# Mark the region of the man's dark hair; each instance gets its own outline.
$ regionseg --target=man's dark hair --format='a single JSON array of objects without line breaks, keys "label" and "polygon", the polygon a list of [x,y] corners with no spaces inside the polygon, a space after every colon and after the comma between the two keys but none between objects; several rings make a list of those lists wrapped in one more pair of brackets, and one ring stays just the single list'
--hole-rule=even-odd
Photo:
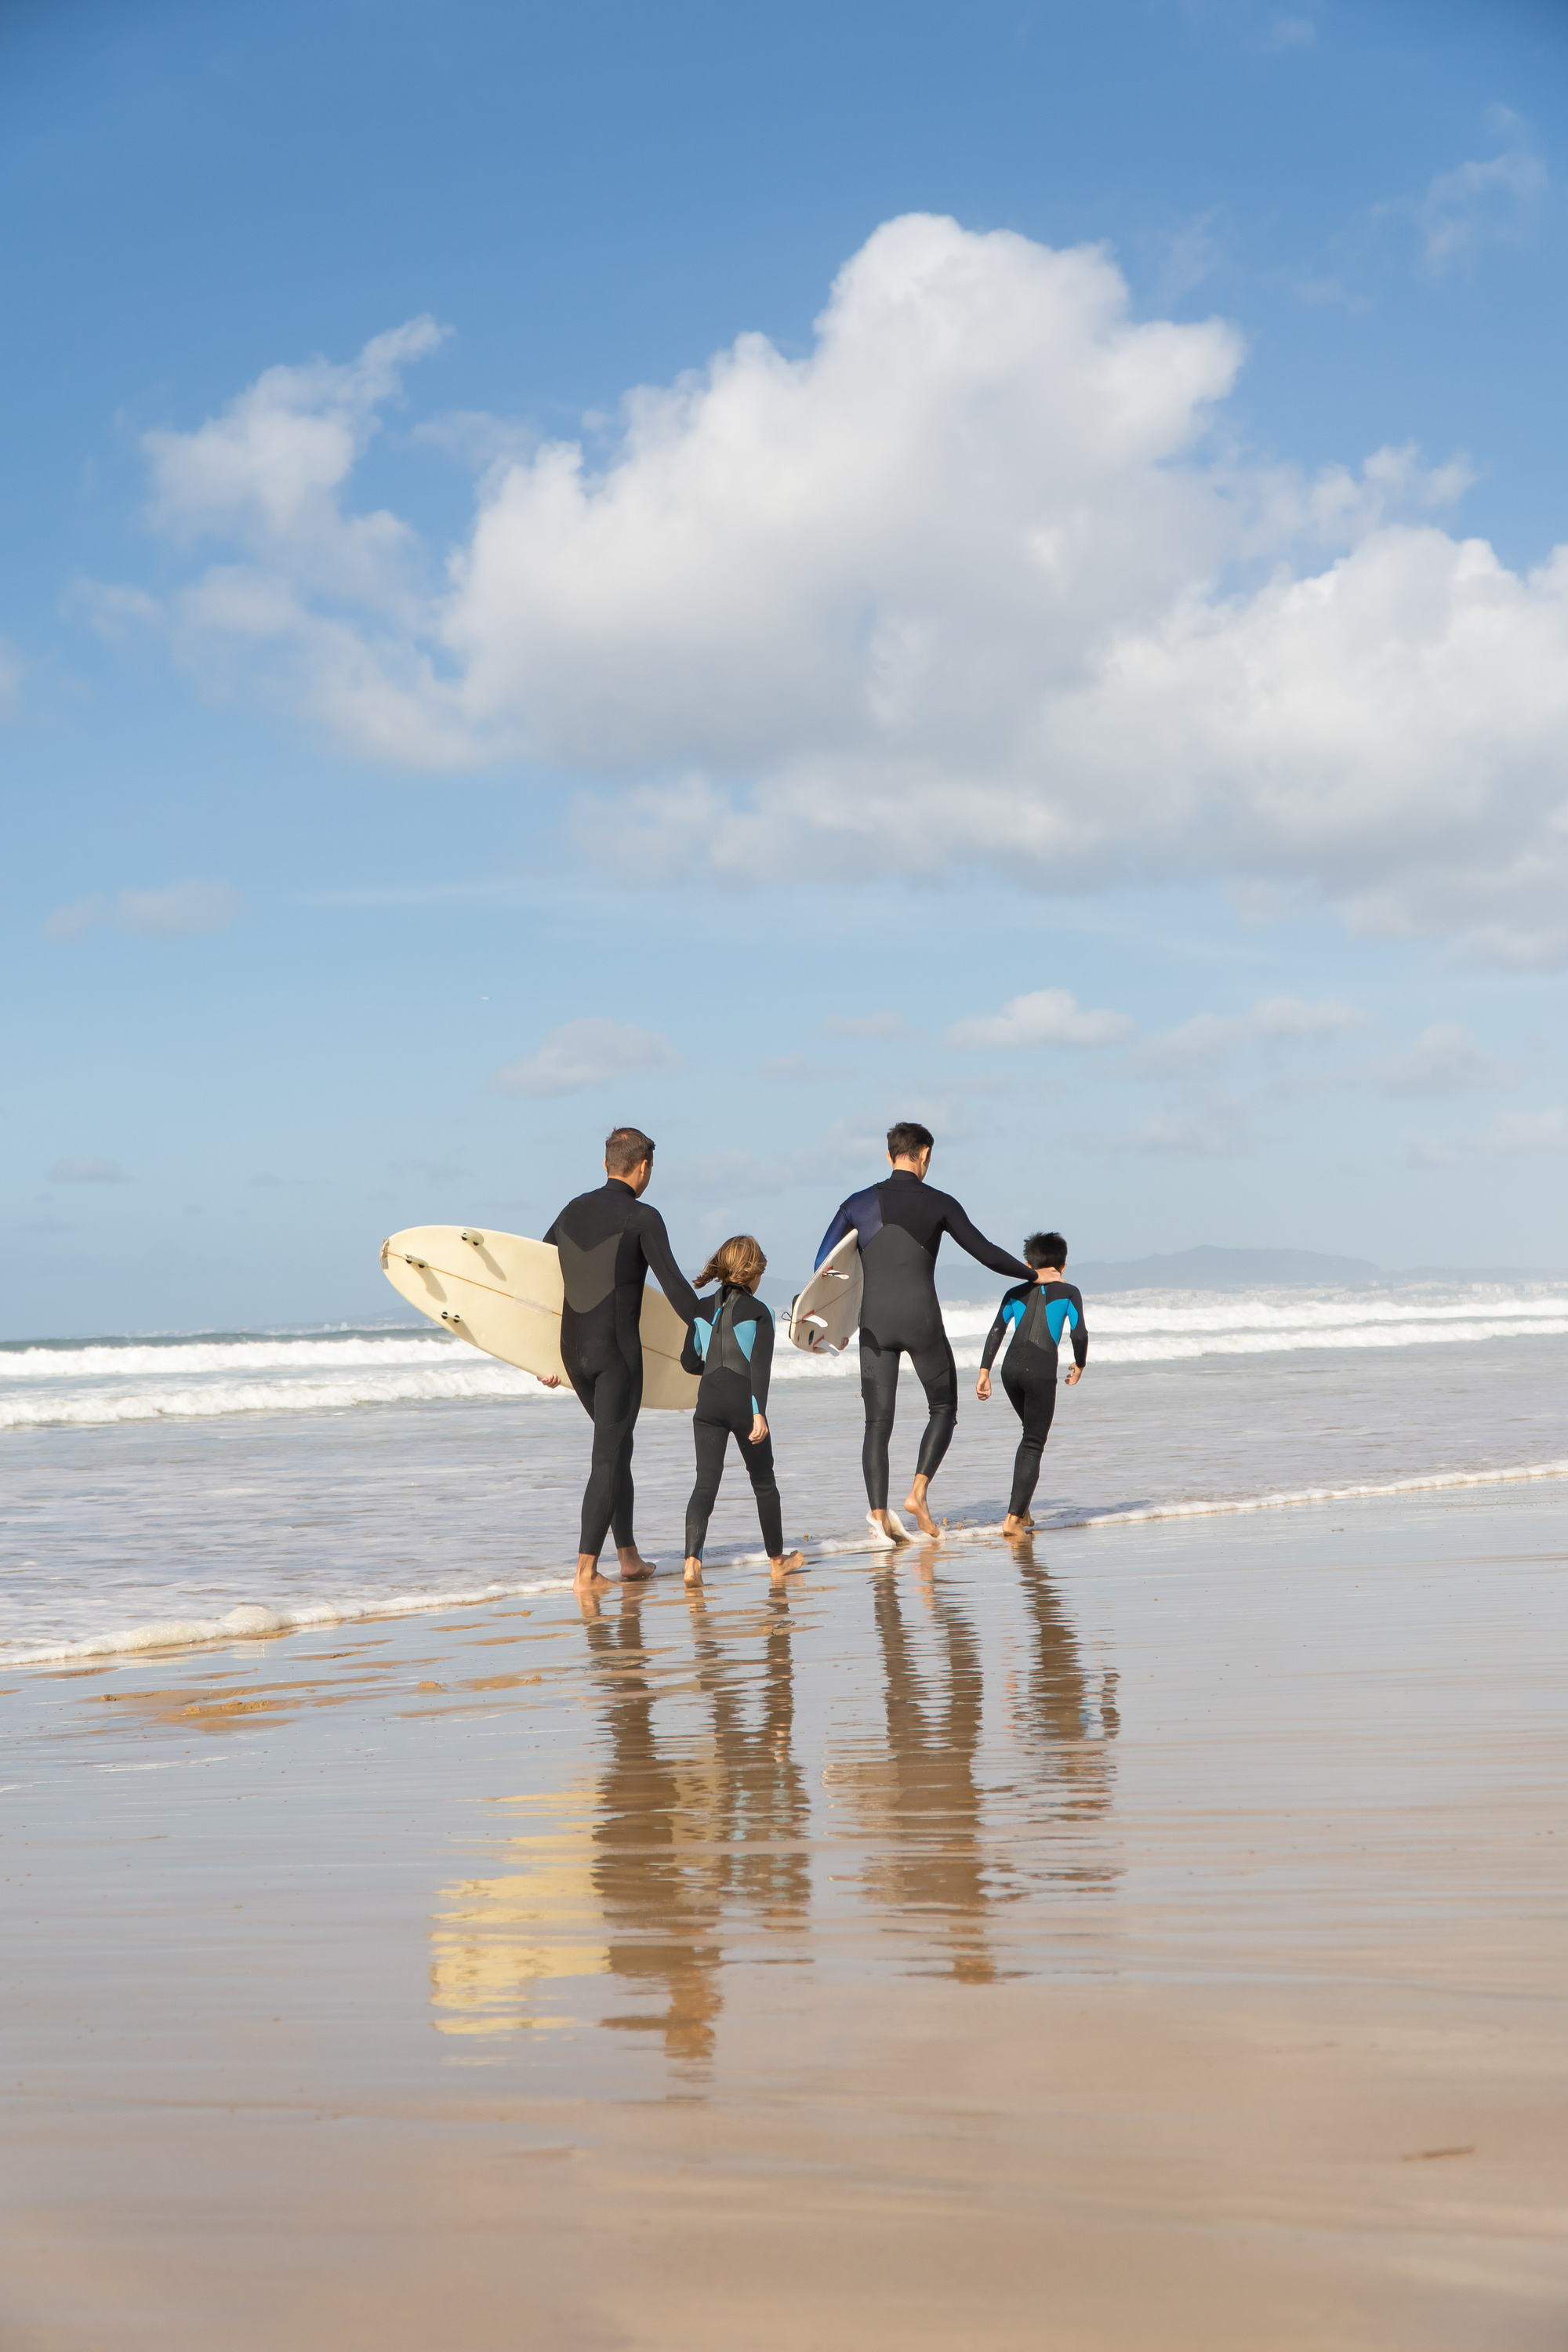
[{"label": "man's dark hair", "polygon": [[893,1159],[916,1157],[921,1150],[932,1148],[935,1139],[927,1128],[918,1122],[903,1121],[891,1126],[887,1136],[887,1150]]},{"label": "man's dark hair", "polygon": [[605,1139],[605,1159],[607,1173],[613,1177],[628,1177],[643,1161],[651,1160],[655,1148],[653,1139],[634,1127],[616,1127]]},{"label": "man's dark hair", "polygon": [[1068,1244],[1059,1233],[1048,1232],[1031,1234],[1024,1244],[1023,1254],[1025,1261],[1031,1268],[1052,1267],[1065,1267],[1068,1255]]}]

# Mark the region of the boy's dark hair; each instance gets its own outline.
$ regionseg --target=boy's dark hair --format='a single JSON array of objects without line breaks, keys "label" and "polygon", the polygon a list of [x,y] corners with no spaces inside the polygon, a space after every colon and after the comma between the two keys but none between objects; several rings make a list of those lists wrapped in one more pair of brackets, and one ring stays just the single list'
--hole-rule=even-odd
[{"label": "boy's dark hair", "polygon": [[653,1139],[633,1127],[616,1127],[605,1139],[605,1160],[607,1173],[613,1177],[627,1177],[645,1160],[650,1160],[655,1150]]},{"label": "boy's dark hair", "polygon": [[1032,1234],[1025,1242],[1022,1253],[1026,1263],[1032,1268],[1051,1267],[1065,1268],[1068,1254],[1068,1244],[1059,1233],[1049,1232]]},{"label": "boy's dark hair", "polygon": [[918,1122],[903,1121],[893,1125],[887,1133],[887,1150],[893,1159],[916,1157],[921,1151],[933,1147],[934,1138],[927,1128]]}]

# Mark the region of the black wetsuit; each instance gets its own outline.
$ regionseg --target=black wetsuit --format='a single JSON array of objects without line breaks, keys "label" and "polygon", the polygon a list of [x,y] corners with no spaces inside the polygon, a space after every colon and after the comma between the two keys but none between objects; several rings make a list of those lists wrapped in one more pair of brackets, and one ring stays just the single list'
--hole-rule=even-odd
[{"label": "black wetsuit", "polygon": [[731,1433],[735,1437],[752,1485],[764,1545],[771,1559],[783,1552],[781,1500],[774,1475],[771,1435],[752,1445],[750,1435],[754,1415],[765,1413],[773,1355],[773,1322],[771,1312],[746,1289],[726,1283],[716,1298],[700,1306],[681,1358],[685,1370],[702,1372],[693,1423],[698,1472],[686,1517],[686,1557],[700,1559]]},{"label": "black wetsuit", "polygon": [[1001,1373],[1004,1387],[1024,1426],[1016,1458],[1008,1515],[1019,1518],[1027,1512],[1039,1475],[1043,1452],[1051,1425],[1057,1396],[1059,1343],[1065,1331],[1070,1332],[1074,1359],[1080,1370],[1088,1360],[1088,1337],[1081,1296],[1076,1286],[1060,1280],[1020,1285],[1005,1295],[984,1344],[982,1365],[989,1371],[1006,1329],[1013,1333]]},{"label": "black wetsuit", "polygon": [[641,1310],[646,1276],[650,1267],[677,1313],[689,1323],[698,1311],[697,1297],[676,1265],[662,1218],[617,1177],[569,1202],[543,1237],[559,1250],[564,1292],[561,1342],[562,1359],[574,1390],[595,1423],[592,1465],[582,1507],[580,1552],[597,1558],[612,1525],[618,1549],[634,1543],[633,1432],[642,1394]]},{"label": "black wetsuit", "polygon": [[900,1356],[907,1351],[925,1391],[929,1417],[919,1452],[916,1475],[931,1476],[945,1454],[956,1423],[957,1375],[934,1286],[935,1260],[944,1233],[988,1269],[1015,1277],[1028,1275],[1025,1265],[985,1239],[955,1200],[907,1171],[895,1170],[889,1178],[849,1197],[840,1206],[817,1253],[817,1266],[849,1230],[858,1233],[864,1283],[860,1330],[861,1393],[866,1415],[863,1465],[868,1503],[874,1511],[888,1507],[889,1444],[893,1423]]}]

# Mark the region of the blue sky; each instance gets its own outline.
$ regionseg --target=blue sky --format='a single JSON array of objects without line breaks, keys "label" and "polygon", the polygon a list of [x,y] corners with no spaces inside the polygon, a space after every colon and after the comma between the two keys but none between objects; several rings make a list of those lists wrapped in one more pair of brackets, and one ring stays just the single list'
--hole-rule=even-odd
[{"label": "blue sky", "polygon": [[381,1234],[427,1219],[540,1230],[627,1118],[659,1139],[658,1200],[686,1257],[738,1226],[758,1232],[786,1292],[892,1116],[925,1116],[941,1137],[936,1173],[1002,1238],[1055,1221],[1084,1258],[1214,1244],[1286,1244],[1410,1263],[1559,1265],[1568,1097],[1561,1025],[1568,934],[1568,572],[1561,176],[1568,22],[1552,6],[1236,5],[713,6],[48,5],[0,19],[0,148],[12,221],[1,600],[6,789],[5,1163],[14,1255],[3,1321],[13,1336],[382,1315]]}]

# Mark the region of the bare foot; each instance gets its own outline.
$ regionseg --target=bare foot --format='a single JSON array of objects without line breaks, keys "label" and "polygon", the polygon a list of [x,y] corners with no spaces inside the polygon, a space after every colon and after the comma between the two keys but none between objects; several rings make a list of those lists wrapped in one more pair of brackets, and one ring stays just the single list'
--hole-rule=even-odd
[{"label": "bare foot", "polygon": [[576,1589],[580,1591],[592,1589],[607,1581],[599,1569],[596,1555],[579,1554],[574,1580]]},{"label": "bare foot", "polygon": [[805,1564],[804,1552],[796,1549],[787,1554],[769,1559],[772,1575],[776,1579],[803,1569]]},{"label": "bare foot", "polygon": [[699,1585],[702,1583],[702,1566],[700,1559],[696,1557],[688,1557],[684,1564],[684,1580],[689,1585]]},{"label": "bare foot", "polygon": [[654,1576],[657,1572],[656,1564],[644,1559],[634,1545],[617,1549],[617,1558],[622,1581],[628,1583],[643,1581]]},{"label": "bare foot", "polygon": [[905,1544],[910,1539],[894,1515],[885,1509],[871,1509],[867,1516],[893,1544]]},{"label": "bare foot", "polygon": [[1003,1532],[1005,1537],[1010,1538],[1026,1535],[1034,1530],[1035,1524],[1032,1517],[1016,1516],[1009,1514],[1003,1523]]},{"label": "bare foot", "polygon": [[924,1478],[917,1476],[906,1499],[906,1509],[912,1514],[921,1533],[929,1537],[936,1537],[939,1531],[930,1514],[926,1500],[928,1483]]}]

